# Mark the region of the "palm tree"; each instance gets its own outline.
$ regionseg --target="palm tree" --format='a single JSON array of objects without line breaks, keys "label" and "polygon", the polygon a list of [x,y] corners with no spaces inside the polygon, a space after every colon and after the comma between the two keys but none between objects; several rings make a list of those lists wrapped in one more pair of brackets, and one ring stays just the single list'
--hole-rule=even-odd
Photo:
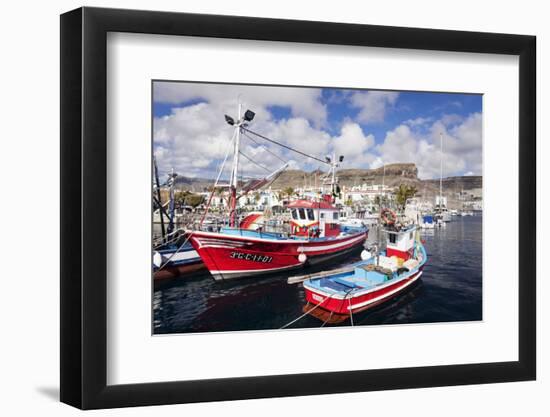
[{"label": "palm tree", "polygon": [[187,197],[192,194],[189,191],[185,190],[186,191],[182,191],[176,192],[174,198],[177,204],[181,205],[185,205]]},{"label": "palm tree", "polygon": [[413,197],[414,197],[417,192],[417,188],[414,186],[410,185],[400,184],[398,188],[395,192],[397,204],[403,209],[405,207],[407,200]]},{"label": "palm tree", "polygon": [[283,188],[283,192],[286,196],[290,198],[295,192],[293,188],[292,187],[288,187],[284,189]]}]

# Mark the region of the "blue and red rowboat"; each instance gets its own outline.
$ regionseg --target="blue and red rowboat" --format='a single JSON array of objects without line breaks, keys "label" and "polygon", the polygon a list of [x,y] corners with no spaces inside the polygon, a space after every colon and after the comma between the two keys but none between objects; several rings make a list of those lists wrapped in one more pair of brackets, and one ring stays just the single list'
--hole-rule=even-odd
[{"label": "blue and red rowboat", "polygon": [[338,222],[338,209],[326,201],[318,202],[299,200],[289,205],[293,219],[290,234],[264,232],[258,223],[250,223],[250,219],[245,218],[240,224],[249,228],[222,228],[219,233],[192,231],[190,241],[193,246],[214,278],[220,280],[271,273],[298,268],[308,265],[312,265],[347,254],[362,247],[367,237],[368,231],[367,227],[341,228]]},{"label": "blue and red rowboat", "polygon": [[[345,270],[338,270],[313,276],[303,282],[306,298],[309,304],[303,309],[324,321],[336,322],[373,307],[396,296],[412,284],[422,275],[422,270],[428,258],[424,247],[417,237],[415,224],[399,228],[388,227],[384,231],[387,235],[387,248],[374,256],[364,251],[362,255],[364,260]],[[335,315],[340,317],[331,317]]]},{"label": "blue and red rowboat", "polygon": [[204,264],[198,254],[188,242],[181,244],[175,243],[164,245],[153,252],[153,279],[158,282],[184,275],[188,275],[205,270]]}]

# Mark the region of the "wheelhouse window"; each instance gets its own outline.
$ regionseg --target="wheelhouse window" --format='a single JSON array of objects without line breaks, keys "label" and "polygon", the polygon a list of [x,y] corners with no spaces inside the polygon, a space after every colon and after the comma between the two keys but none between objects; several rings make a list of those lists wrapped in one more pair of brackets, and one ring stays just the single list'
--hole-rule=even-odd
[{"label": "wheelhouse window", "polygon": [[313,209],[307,209],[307,214],[308,220],[315,220],[315,218],[314,214]]},{"label": "wheelhouse window", "polygon": [[296,209],[292,209],[291,211],[292,217],[294,220],[298,220],[298,214]]},{"label": "wheelhouse window", "polygon": [[338,220],[338,212],[333,212],[333,220]]},{"label": "wheelhouse window", "polygon": [[299,216],[301,220],[306,220],[306,216],[305,209],[303,208],[299,208]]},{"label": "wheelhouse window", "polygon": [[390,233],[389,236],[389,242],[393,244],[397,243],[396,242],[396,238],[398,236],[394,233]]}]

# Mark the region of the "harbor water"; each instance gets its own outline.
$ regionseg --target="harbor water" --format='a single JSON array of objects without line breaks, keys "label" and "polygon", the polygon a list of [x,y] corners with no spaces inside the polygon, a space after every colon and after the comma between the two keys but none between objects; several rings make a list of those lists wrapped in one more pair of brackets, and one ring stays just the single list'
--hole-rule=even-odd
[{"label": "harbor water", "polygon": [[[166,334],[252,330],[271,330],[280,328],[303,314],[302,310],[306,302],[302,284],[289,285],[286,281],[289,276],[303,274],[311,271],[301,270],[258,278],[248,278],[217,282],[206,272],[190,277],[184,276],[155,287],[152,300],[154,317],[153,334]],[[482,215],[453,217],[453,221],[440,228],[421,231],[428,258],[423,274],[417,282],[396,297],[372,309],[353,315],[353,325],[366,325],[449,322],[482,320]],[[307,315],[288,328],[318,328],[323,323],[315,318]],[[344,266],[361,260],[358,252],[342,260],[316,269],[326,270]],[[350,319],[337,324],[328,324],[325,326],[351,326]],[[369,240],[376,240],[376,230],[370,230]]]}]

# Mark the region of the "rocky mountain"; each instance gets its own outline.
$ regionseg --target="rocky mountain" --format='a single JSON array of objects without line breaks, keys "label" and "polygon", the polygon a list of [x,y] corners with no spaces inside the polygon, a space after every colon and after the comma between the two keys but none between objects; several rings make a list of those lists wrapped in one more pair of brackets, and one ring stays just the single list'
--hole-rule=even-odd
[{"label": "rocky mountain", "polygon": [[[443,179],[443,187],[447,189],[453,189],[458,191],[465,190],[479,189],[482,188],[482,176],[459,176],[457,177],[449,177]],[[431,186],[439,187],[439,179],[433,179],[431,180],[423,180],[422,183],[433,185]]]},{"label": "rocky mountain", "polygon": [[[402,184],[413,185],[417,187],[419,193],[427,197],[434,195],[439,191],[439,179],[422,180],[418,178],[418,169],[414,163],[398,163],[394,164],[388,164],[383,167],[372,169],[342,169],[336,172],[341,187],[351,187],[355,185],[370,184],[385,184],[391,187]],[[299,170],[287,170],[270,186],[274,189],[292,188],[313,187],[321,185],[326,172],[318,170],[310,172]],[[482,176],[459,176],[443,178],[443,187],[445,191],[454,193],[482,188]],[[196,192],[202,191],[213,184],[211,179],[199,178],[178,177],[177,184],[179,189],[188,190]]]}]

